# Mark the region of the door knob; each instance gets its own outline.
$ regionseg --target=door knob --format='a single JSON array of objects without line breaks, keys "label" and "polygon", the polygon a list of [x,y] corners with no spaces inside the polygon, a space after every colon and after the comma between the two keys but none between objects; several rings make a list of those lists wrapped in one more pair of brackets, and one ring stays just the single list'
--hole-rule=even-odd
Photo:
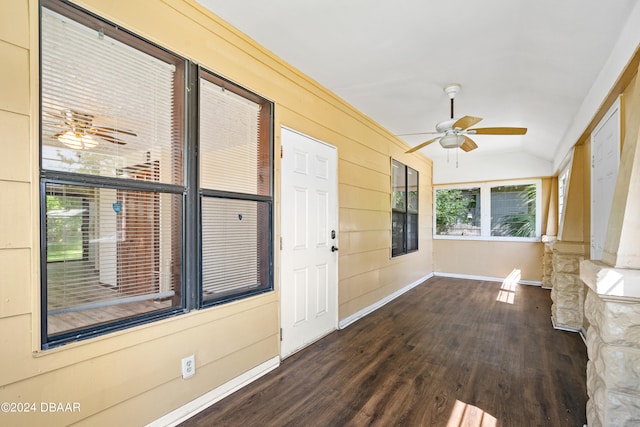
[{"label": "door knob", "polygon": [[336,246],[332,246],[331,249],[332,252],[338,251],[338,248]]}]

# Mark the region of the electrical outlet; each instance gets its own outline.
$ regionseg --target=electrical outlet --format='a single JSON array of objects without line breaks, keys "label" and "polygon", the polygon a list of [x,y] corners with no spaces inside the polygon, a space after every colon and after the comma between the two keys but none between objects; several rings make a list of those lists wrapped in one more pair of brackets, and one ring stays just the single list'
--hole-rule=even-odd
[{"label": "electrical outlet", "polygon": [[186,379],[194,375],[195,373],[195,357],[194,355],[190,355],[190,356],[183,358],[181,362],[182,366],[182,379]]}]

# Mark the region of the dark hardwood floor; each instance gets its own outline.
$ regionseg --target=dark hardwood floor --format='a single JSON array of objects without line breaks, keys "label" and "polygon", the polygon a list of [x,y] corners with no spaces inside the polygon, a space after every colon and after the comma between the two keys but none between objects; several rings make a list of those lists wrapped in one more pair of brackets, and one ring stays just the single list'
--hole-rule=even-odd
[{"label": "dark hardwood floor", "polygon": [[554,330],[550,324],[550,292],[537,287],[437,277],[431,279],[343,330],[334,333],[283,361],[281,367],[188,420],[182,426],[427,426],[582,427],[586,422],[586,349],[578,334]]}]

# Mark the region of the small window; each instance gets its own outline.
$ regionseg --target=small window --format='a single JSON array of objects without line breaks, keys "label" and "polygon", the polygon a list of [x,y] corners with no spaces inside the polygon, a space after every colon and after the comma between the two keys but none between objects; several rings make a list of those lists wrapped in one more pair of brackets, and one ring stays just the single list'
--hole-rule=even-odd
[{"label": "small window", "polygon": [[415,170],[395,160],[392,160],[392,256],[404,254],[418,250],[418,230],[419,226],[418,217],[419,190],[418,172]]},{"label": "small window", "polygon": [[435,188],[434,218],[434,238],[466,239],[523,240],[539,239],[540,235],[540,180],[533,181],[484,183],[468,186],[442,186]]}]

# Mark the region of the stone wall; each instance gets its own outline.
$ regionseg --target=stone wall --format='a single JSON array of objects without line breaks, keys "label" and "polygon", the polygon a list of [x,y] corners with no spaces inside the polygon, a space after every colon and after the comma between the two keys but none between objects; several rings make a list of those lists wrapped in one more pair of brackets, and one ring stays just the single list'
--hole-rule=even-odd
[{"label": "stone wall", "polygon": [[553,237],[543,236],[542,240],[544,244],[543,263],[543,268],[542,287],[546,289],[551,289],[553,285],[552,279],[553,265],[552,261],[553,257],[553,249],[556,239]]},{"label": "stone wall", "polygon": [[612,300],[605,300],[589,288],[585,306],[585,314],[590,322],[590,326],[587,332],[587,346],[589,359],[587,367],[587,386],[589,397],[587,407],[588,427],[623,426],[640,426],[640,303]]},{"label": "stone wall", "polygon": [[589,398],[587,405],[587,419],[589,427],[628,426],[640,426],[640,270],[622,269],[612,268],[601,262],[586,260],[581,265],[581,278],[587,286],[587,297],[584,305],[586,317],[590,323],[587,332],[587,349],[588,353],[587,376],[587,391]]},{"label": "stone wall", "polygon": [[583,328],[584,298],[584,287],[580,277],[580,262],[584,260],[584,244],[570,244],[558,241],[553,246],[551,281],[552,285],[551,293],[552,305],[551,310],[554,327],[567,330],[579,331]]}]

